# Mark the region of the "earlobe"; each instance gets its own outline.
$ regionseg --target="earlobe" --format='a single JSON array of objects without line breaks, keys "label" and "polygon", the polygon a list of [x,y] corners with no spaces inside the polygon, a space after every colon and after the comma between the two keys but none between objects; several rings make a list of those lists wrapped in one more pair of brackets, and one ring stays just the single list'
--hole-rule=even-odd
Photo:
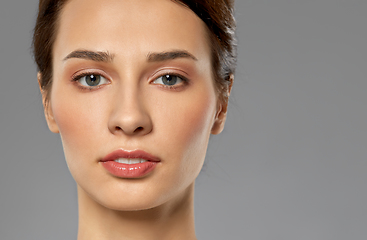
[{"label": "earlobe", "polygon": [[213,126],[211,131],[212,132],[210,133],[215,135],[221,133],[223,131],[226,118],[226,111],[223,107],[221,103],[216,114]]},{"label": "earlobe", "polygon": [[59,133],[59,130],[55,120],[53,116],[53,114],[51,108],[49,104],[47,104],[47,106],[48,110],[45,109],[45,116],[47,123],[48,126],[50,131],[54,133]]},{"label": "earlobe", "polygon": [[47,96],[48,92],[43,89],[41,85],[42,75],[39,71],[37,74],[37,77],[41,94],[42,94],[42,100],[44,111],[46,121],[51,132],[58,133],[59,133],[59,130],[55,120],[53,114],[50,101]]},{"label": "earlobe", "polygon": [[218,107],[215,118],[213,126],[211,132],[213,134],[218,134],[222,132],[223,131],[226,119],[228,107],[228,100],[232,87],[234,79],[234,75],[232,74],[231,74],[228,80],[229,82],[226,92],[222,99],[218,101]]}]

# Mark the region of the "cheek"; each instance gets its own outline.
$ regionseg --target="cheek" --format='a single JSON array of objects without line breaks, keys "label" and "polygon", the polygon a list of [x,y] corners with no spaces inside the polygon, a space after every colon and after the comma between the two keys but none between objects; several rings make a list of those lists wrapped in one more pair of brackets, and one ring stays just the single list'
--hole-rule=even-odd
[{"label": "cheek", "polygon": [[216,99],[214,91],[209,91],[206,89],[198,89],[189,94],[183,94],[183,96],[175,98],[175,102],[170,99],[164,99],[160,101],[163,106],[159,109],[160,114],[156,116],[155,126],[157,130],[162,133],[162,137],[165,145],[170,146],[169,149],[175,150],[174,153],[181,162],[177,166],[186,168],[191,167],[201,168],[202,163],[204,159],[210,134],[214,120],[216,105]]},{"label": "cheek", "polygon": [[176,137],[180,140],[183,145],[190,145],[191,147],[196,146],[206,146],[201,144],[196,144],[197,141],[202,141],[206,139],[209,135],[212,123],[213,115],[213,105],[210,100],[203,98],[200,102],[194,101],[185,102],[181,104],[173,112],[178,120],[177,126],[172,126],[173,129],[176,129]]},{"label": "cheek", "polygon": [[60,92],[55,91],[52,96],[51,101],[54,118],[59,129],[66,159],[70,170],[72,170],[74,165],[77,165],[81,162],[76,159],[90,158],[93,157],[88,155],[101,144],[96,133],[102,133],[102,131],[107,129],[105,117],[106,116],[105,109],[102,103],[101,103],[92,99],[94,97],[81,99],[76,96],[69,96],[69,94],[59,91]]}]

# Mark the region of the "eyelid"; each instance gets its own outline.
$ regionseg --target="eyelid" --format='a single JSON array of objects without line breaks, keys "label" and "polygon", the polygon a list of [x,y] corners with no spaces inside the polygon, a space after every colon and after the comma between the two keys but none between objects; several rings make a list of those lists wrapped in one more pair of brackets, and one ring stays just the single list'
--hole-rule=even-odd
[{"label": "eyelid", "polygon": [[[153,79],[155,75],[156,76],[160,76],[165,74],[166,73],[174,73],[178,75],[181,75],[182,77],[182,73],[184,75],[190,75],[187,72],[179,68],[173,67],[163,67],[153,72],[153,74],[151,75]],[[181,73],[181,74],[179,73],[180,71]]]},{"label": "eyelid", "polygon": [[71,76],[71,80],[74,81],[76,81],[80,79],[80,78],[85,76],[94,74],[95,75],[99,75],[103,77],[107,80],[111,82],[111,80],[105,72],[101,70],[95,69],[84,69],[75,73]]}]

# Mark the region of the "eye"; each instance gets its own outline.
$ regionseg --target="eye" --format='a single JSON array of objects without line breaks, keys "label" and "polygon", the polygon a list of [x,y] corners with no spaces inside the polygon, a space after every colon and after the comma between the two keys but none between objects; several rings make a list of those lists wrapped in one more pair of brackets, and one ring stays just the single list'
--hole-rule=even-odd
[{"label": "eye", "polygon": [[90,73],[80,76],[78,76],[74,79],[77,81],[82,85],[88,87],[94,87],[100,85],[102,85],[108,83],[108,80],[102,76],[97,74]]},{"label": "eye", "polygon": [[184,78],[177,75],[171,74],[166,74],[159,77],[155,80],[154,79],[153,83],[158,84],[166,85],[167,86],[171,86],[180,84],[184,82],[185,80]]}]

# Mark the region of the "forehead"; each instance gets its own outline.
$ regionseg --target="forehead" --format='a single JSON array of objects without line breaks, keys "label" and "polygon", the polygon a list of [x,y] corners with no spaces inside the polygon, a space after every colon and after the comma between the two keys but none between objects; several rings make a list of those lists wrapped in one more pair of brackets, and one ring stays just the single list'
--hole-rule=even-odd
[{"label": "forehead", "polygon": [[94,50],[107,50],[118,54],[120,53],[126,56],[135,54],[139,52],[165,51],[169,49],[183,49],[191,52],[196,55],[208,54],[209,50],[205,24],[189,9],[171,0],[69,0],[60,13],[58,32],[56,36],[55,49],[55,55],[63,55],[78,48],[90,48]]}]

